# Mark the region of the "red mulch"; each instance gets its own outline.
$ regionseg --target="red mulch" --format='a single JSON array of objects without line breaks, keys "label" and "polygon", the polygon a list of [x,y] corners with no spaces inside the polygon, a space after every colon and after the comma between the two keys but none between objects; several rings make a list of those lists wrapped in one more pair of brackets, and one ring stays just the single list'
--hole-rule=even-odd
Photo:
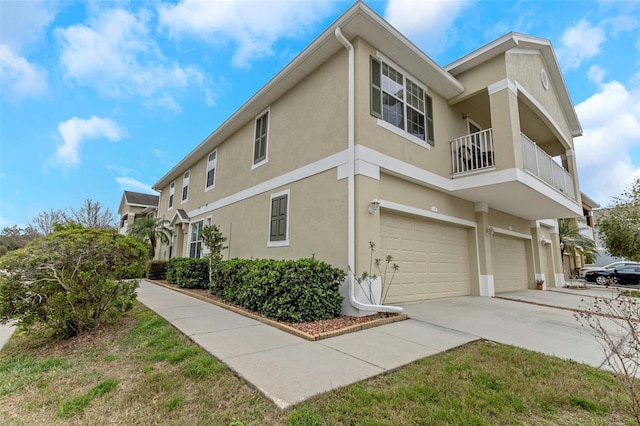
[{"label": "red mulch", "polygon": [[[399,314],[377,313],[372,315],[357,317],[343,315],[335,318],[310,322],[300,323],[283,323],[290,327],[311,335],[315,336],[323,333],[336,331],[350,327],[354,325],[366,323],[383,318],[395,316]],[[181,289],[179,290],[213,300],[221,304],[232,306],[236,309],[242,310],[253,314],[259,316],[259,314],[247,310],[237,305],[228,302],[211,293],[206,289]],[[165,280],[157,281],[168,286],[177,288],[177,286],[170,284]]]}]

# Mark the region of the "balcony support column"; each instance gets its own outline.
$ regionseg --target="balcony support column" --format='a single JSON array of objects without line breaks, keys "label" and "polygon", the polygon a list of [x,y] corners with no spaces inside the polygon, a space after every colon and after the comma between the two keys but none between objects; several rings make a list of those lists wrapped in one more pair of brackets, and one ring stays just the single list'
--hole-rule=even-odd
[{"label": "balcony support column", "polygon": [[518,105],[517,90],[514,84],[508,80],[505,80],[488,87],[489,95],[490,111],[495,151],[497,154],[495,160],[497,169],[506,169],[513,168],[524,169],[522,149],[520,135],[521,131]]},{"label": "balcony support column", "polygon": [[492,263],[491,242],[492,234],[489,222],[489,208],[487,203],[479,202],[474,205],[475,216],[477,225],[477,239],[478,253],[479,275],[479,296],[495,297],[495,290]]},{"label": "balcony support column", "polygon": [[561,156],[562,163],[564,168],[573,176],[573,180],[572,185],[574,188],[576,196],[576,201],[579,205],[582,203],[580,193],[578,178],[577,164],[576,163],[574,149],[567,149],[565,154]]}]

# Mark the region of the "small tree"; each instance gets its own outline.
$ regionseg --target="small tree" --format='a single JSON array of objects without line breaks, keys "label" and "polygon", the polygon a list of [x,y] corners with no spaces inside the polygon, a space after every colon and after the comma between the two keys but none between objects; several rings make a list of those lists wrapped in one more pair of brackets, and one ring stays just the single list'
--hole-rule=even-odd
[{"label": "small tree", "polygon": [[24,228],[15,225],[8,227],[4,227],[0,232],[0,245],[4,246],[9,251],[24,247],[30,242],[37,238],[39,238],[41,235],[36,229],[31,226]]},{"label": "small tree", "polygon": [[109,209],[103,206],[100,202],[94,201],[90,199],[86,199],[80,208],[76,209],[71,209],[67,220],[75,222],[87,228],[104,229],[115,229],[116,220],[115,217]]},{"label": "small tree", "polygon": [[71,229],[52,234],[34,241],[24,248],[9,253],[0,259],[0,318],[0,324],[15,320],[23,327],[42,326],[51,331],[56,338],[67,338],[97,326],[120,315],[131,307],[136,297],[137,281],[124,281],[130,278],[138,278],[143,276],[147,254],[144,244],[132,238],[121,235],[112,230],[82,229]]},{"label": "small tree", "polygon": [[594,240],[581,234],[575,220],[568,218],[562,218],[558,220],[559,237],[561,244],[561,254],[567,253],[572,256],[575,256],[578,251],[585,255],[585,263],[594,263],[597,256],[597,248]]},{"label": "small tree", "polygon": [[203,244],[209,249],[209,253],[205,256],[209,259],[209,286],[212,282],[212,270],[214,262],[219,262],[222,258],[222,250],[229,248],[223,244],[227,239],[222,233],[217,225],[213,224],[213,225],[204,227],[201,232]]},{"label": "small tree", "polygon": [[169,221],[158,218],[147,217],[145,218],[137,219],[130,226],[127,231],[129,235],[143,242],[149,243],[150,247],[150,259],[155,258],[155,248],[158,241],[168,245],[172,233],[171,229],[168,227]]},{"label": "small tree", "polygon": [[41,212],[32,218],[30,222],[30,227],[34,228],[41,235],[45,236],[55,232],[54,225],[57,224],[66,224],[69,220],[68,216],[63,210],[59,210],[50,209],[50,210]]},{"label": "small tree", "polygon": [[599,232],[603,243],[607,250],[612,256],[625,258],[631,260],[640,261],[640,180],[636,179],[631,185],[622,195],[613,199],[613,204],[609,209],[605,216],[600,218],[598,221]]},{"label": "small tree", "polygon": [[[385,257],[384,266],[382,261],[379,257],[374,259],[373,255],[376,246],[374,242],[370,240],[369,244],[370,254],[370,260],[369,271],[364,271],[359,277],[352,273],[355,280],[371,304],[384,304],[390,287],[393,281],[395,274],[399,269],[399,264],[393,263],[393,258],[390,254]],[[373,292],[373,286],[380,278],[381,291],[380,296],[380,300],[376,302]],[[391,268],[392,273],[390,278],[387,282],[389,268]],[[379,274],[375,274],[373,270],[374,264]]]},{"label": "small tree", "polygon": [[640,304],[632,297],[620,296],[616,299],[602,298],[596,298],[592,301],[587,303],[586,309],[575,315],[577,319],[581,321],[584,326],[590,327],[603,349],[608,364],[616,374],[631,400],[631,411],[636,421],[640,426],[640,381],[636,378],[640,372]]}]

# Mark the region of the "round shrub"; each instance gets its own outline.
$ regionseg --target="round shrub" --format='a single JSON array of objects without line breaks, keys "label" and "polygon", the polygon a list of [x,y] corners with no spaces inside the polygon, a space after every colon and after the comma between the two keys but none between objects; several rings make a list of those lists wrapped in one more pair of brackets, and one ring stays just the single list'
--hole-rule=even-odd
[{"label": "round shrub", "polygon": [[15,320],[24,327],[43,326],[51,331],[56,338],[68,338],[118,317],[131,308],[136,297],[137,281],[126,281],[132,278],[140,278],[144,275],[147,250],[143,243],[114,231],[85,228],[64,230],[33,241],[24,248],[9,253],[0,260],[0,324]]}]

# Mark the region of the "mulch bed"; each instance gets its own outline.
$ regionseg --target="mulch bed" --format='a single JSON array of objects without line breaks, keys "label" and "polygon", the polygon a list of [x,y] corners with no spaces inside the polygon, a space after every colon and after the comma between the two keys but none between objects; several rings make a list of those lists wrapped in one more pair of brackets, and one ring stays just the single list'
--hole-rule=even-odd
[{"label": "mulch bed", "polygon": [[262,322],[306,339],[314,341],[353,332],[408,319],[407,314],[383,313],[376,313],[371,315],[358,317],[344,315],[331,319],[301,323],[291,323],[279,322],[265,317],[224,300],[212,294],[206,289],[185,289],[169,283],[165,280],[146,280],[189,295]]}]

